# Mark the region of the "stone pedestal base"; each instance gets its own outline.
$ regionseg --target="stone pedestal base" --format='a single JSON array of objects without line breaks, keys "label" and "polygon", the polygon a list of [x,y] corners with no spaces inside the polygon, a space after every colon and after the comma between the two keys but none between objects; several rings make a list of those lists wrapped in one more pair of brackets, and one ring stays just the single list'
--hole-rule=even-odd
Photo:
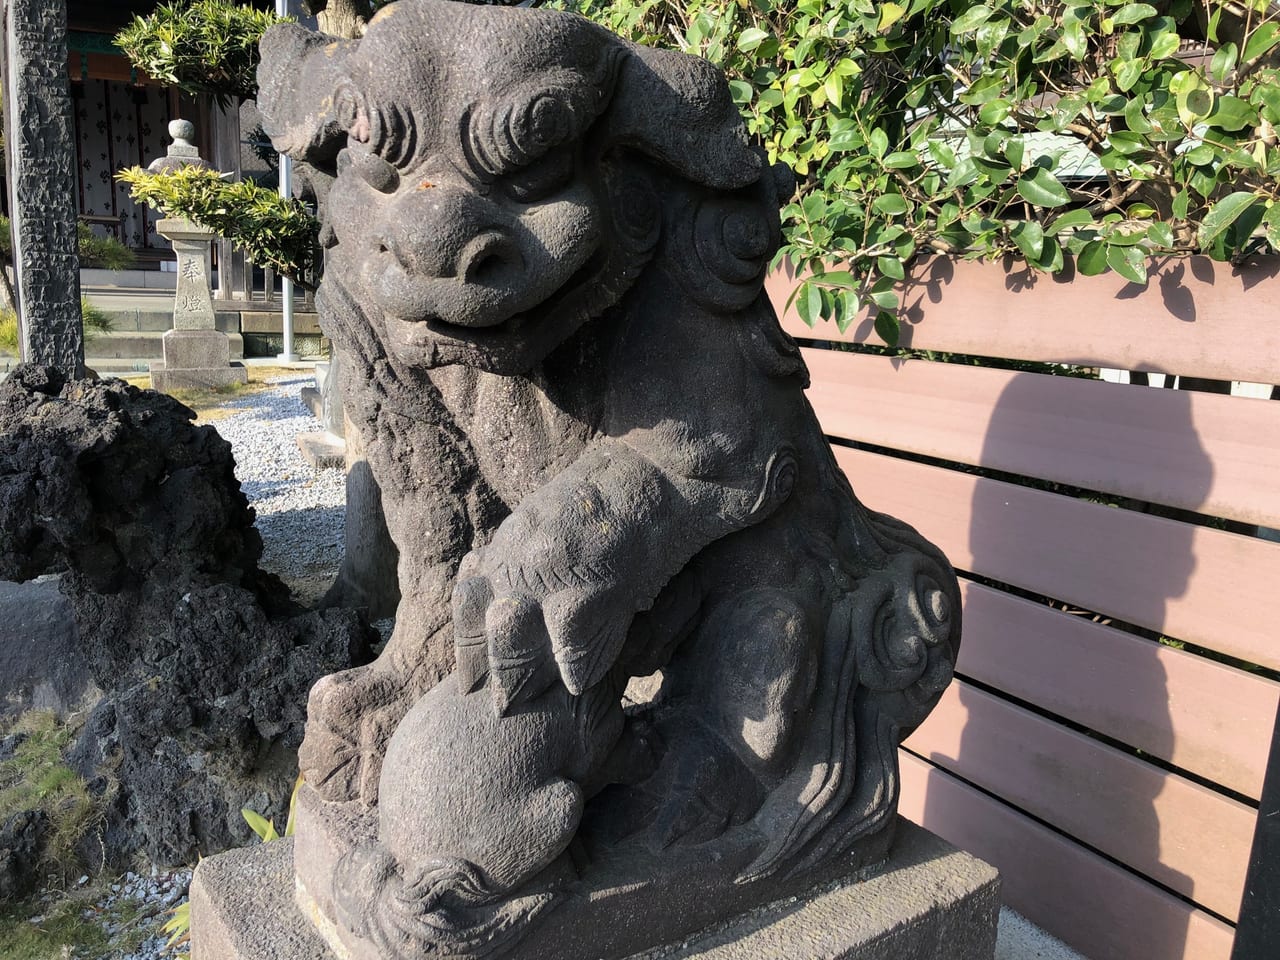
[{"label": "stone pedestal base", "polygon": [[[762,907],[699,934],[681,944],[671,944],[637,956],[654,960],[881,960],[992,960],[999,907],[999,877],[994,868],[904,820],[887,864],[872,876],[859,882],[841,880],[796,897]],[[337,960],[295,901],[292,840],[282,840],[205,859],[199,864],[191,889],[191,960]],[[553,912],[541,921],[553,929],[557,921]]]},{"label": "stone pedestal base", "polygon": [[327,431],[302,433],[297,436],[297,443],[305,460],[315,469],[341,468],[345,466],[345,440]]},{"label": "stone pedestal base", "polygon": [[236,383],[247,383],[247,371],[243,365],[230,363],[230,343],[225,333],[214,330],[182,330],[175,329],[165,333],[162,339],[164,361],[152,362],[150,369],[153,389],[164,392],[176,389],[213,388]]}]

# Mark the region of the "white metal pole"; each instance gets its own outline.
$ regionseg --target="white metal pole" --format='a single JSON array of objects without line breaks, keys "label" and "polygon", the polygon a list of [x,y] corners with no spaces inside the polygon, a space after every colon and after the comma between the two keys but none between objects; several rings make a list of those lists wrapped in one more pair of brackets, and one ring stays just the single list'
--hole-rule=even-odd
[{"label": "white metal pole", "polygon": [[[294,351],[293,336],[293,283],[287,276],[282,279],[282,332],[283,336],[282,351],[277,358],[284,362],[295,362],[298,358]],[[283,154],[279,154],[279,190],[282,197],[287,199],[292,196],[291,173],[291,159]],[[276,13],[281,16],[289,16],[289,0],[276,0]]]},{"label": "white metal pole", "polygon": [[[283,336],[282,351],[278,359],[285,362],[295,362],[298,358],[293,346],[293,323],[294,295],[293,282],[287,276],[282,279],[282,330]],[[289,157],[280,154],[279,167],[280,175],[279,179],[281,196],[287,198],[291,196],[291,161]]]}]

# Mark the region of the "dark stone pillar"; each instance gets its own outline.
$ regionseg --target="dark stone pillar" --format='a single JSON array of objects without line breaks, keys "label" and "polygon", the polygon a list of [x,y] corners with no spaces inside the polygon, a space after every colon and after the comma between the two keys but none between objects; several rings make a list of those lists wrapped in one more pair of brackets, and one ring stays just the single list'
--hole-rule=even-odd
[{"label": "dark stone pillar", "polygon": [[74,377],[84,373],[84,353],[76,230],[77,218],[72,113],[67,81],[66,10],[64,0],[4,0],[4,22],[7,74],[4,85],[17,298],[24,360],[53,366]]}]

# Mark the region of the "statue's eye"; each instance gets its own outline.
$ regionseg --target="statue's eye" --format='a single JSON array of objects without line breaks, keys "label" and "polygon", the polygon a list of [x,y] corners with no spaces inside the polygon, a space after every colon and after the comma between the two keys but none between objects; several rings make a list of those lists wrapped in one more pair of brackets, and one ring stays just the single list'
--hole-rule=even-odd
[{"label": "statue's eye", "polygon": [[519,203],[532,203],[546,198],[562,189],[571,180],[574,170],[574,157],[572,149],[567,146],[552,151],[530,165],[508,176],[503,183],[510,196]]},{"label": "statue's eye", "polygon": [[533,167],[556,148],[576,139],[581,125],[570,104],[555,91],[541,90],[531,97],[509,100],[493,106],[481,105],[464,116],[463,143],[472,166],[483,179],[495,179],[513,176]]},{"label": "statue's eye", "polygon": [[394,102],[380,102],[372,99],[350,82],[344,82],[334,94],[334,116],[354,141],[366,145],[371,152],[378,155],[397,168],[407,169],[415,162],[418,143],[414,120],[404,109]]},{"label": "statue's eye", "polygon": [[371,124],[367,101],[352,84],[343,84],[334,94],[334,114],[339,123],[355,141],[368,143],[371,136]]}]

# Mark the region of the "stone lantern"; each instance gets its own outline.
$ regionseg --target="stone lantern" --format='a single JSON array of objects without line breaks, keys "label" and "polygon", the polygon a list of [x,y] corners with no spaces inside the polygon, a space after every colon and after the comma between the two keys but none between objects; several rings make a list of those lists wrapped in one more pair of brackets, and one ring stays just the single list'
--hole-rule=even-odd
[{"label": "stone lantern", "polygon": [[[205,388],[247,382],[247,371],[242,363],[231,363],[229,337],[216,329],[211,286],[211,245],[216,236],[214,231],[182,218],[165,218],[156,222],[157,232],[170,241],[177,256],[177,281],[172,328],[162,338],[163,360],[151,362],[152,388],[166,392],[176,389]],[[166,156],[155,161],[148,167],[150,172],[167,172],[186,166],[208,167],[192,142],[195,127],[188,121],[179,119],[171,122],[168,129],[173,141]]]}]

